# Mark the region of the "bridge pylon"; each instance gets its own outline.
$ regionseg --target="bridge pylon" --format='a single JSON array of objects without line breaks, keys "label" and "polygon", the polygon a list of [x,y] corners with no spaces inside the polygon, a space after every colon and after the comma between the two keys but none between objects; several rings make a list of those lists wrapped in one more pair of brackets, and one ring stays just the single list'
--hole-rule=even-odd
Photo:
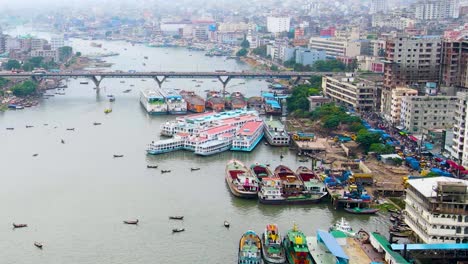
[{"label": "bridge pylon", "polygon": [[222,76],[219,76],[217,77],[220,82],[222,83],[223,87],[223,101],[225,98],[225,93],[226,87],[229,82],[232,79],[230,78],[232,77],[228,76],[223,80]]},{"label": "bridge pylon", "polygon": [[104,76],[92,76],[90,77],[93,82],[96,86],[96,92],[99,92],[100,88],[100,84],[101,82],[104,78]]}]

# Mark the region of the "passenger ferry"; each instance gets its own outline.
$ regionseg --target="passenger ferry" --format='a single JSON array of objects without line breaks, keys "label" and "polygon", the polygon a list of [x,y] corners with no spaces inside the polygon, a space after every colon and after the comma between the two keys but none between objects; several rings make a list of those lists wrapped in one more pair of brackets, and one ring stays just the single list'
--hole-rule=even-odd
[{"label": "passenger ferry", "polygon": [[186,114],[187,112],[187,104],[184,98],[176,91],[172,89],[163,89],[161,90],[162,94],[166,100],[167,106],[167,110],[169,114]]},{"label": "passenger ferry", "polygon": [[232,147],[231,150],[238,151],[247,151],[249,152],[253,150],[263,137],[264,133],[263,128],[264,124],[263,120],[257,120],[253,121],[249,121],[244,124],[240,129],[232,143]]},{"label": "passenger ferry", "polygon": [[268,178],[263,178],[262,181],[260,192],[258,194],[259,202],[263,204],[270,204],[275,205],[284,204],[286,200],[286,198],[282,196],[282,194],[281,179],[276,177],[272,177]]},{"label": "passenger ferry", "polygon": [[185,137],[176,135],[172,138],[155,142],[154,141],[149,145],[147,149],[147,153],[153,155],[161,154],[178,150],[183,149],[184,149]]},{"label": "passenger ferry", "polygon": [[195,154],[203,156],[208,156],[223,152],[230,149],[232,144],[232,138],[233,138],[232,134],[225,134],[219,137],[218,138],[218,139],[206,142],[202,144],[196,146],[195,150]]},{"label": "passenger ferry", "polygon": [[264,128],[265,132],[265,136],[269,144],[273,146],[289,146],[290,143],[290,139],[289,135],[285,129],[284,125],[278,120],[273,120],[271,117],[270,120],[266,120]]},{"label": "passenger ferry", "polygon": [[181,95],[185,100],[187,104],[187,110],[193,112],[197,113],[201,113],[205,112],[205,100],[194,92],[192,91],[181,91],[180,93]]},{"label": "passenger ferry", "polygon": [[149,114],[167,114],[167,104],[165,98],[161,93],[159,90],[142,90],[140,93],[140,101],[142,105]]},{"label": "passenger ferry", "polygon": [[[235,110],[223,112],[218,113],[214,112],[209,112],[198,114],[194,114],[182,117],[178,117],[175,121],[170,121],[165,123],[161,125],[161,135],[166,136],[171,136],[177,133],[182,132],[192,134],[196,134],[201,131],[205,127],[215,126],[229,122],[237,126],[240,124],[242,124],[251,119],[256,119],[258,115],[257,111]],[[227,120],[226,122],[220,123],[220,121],[225,121],[223,120]]]}]

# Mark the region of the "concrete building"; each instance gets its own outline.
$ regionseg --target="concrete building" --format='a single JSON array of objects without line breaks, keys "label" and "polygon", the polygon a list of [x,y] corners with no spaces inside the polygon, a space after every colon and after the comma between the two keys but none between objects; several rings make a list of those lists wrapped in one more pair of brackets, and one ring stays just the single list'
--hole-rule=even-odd
[{"label": "concrete building", "polygon": [[324,96],[331,98],[331,100],[347,107],[353,108],[356,112],[369,111],[374,111],[378,107],[377,103],[380,89],[378,80],[372,79],[368,79],[358,76],[352,73],[343,74],[341,74],[330,76],[322,76],[322,87]]},{"label": "concrete building", "polygon": [[387,4],[388,0],[371,0],[370,9],[370,14],[382,13],[386,13],[388,8]]},{"label": "concrete building", "polygon": [[376,14],[372,16],[372,27],[377,27],[392,28],[400,30],[413,26],[415,24],[415,20],[414,20],[410,18],[402,17],[401,15],[391,14],[393,15],[381,14]]},{"label": "concrete building", "polygon": [[50,42],[51,48],[52,50],[56,50],[60,48],[64,47],[64,44],[65,45],[63,36],[55,36],[53,37],[52,37]]},{"label": "concrete building", "polygon": [[272,33],[276,33],[289,32],[290,28],[290,17],[280,17],[270,16],[268,17],[267,18],[267,31]]},{"label": "concrete building", "polygon": [[31,50],[41,50],[45,48],[43,47],[49,43],[46,40],[42,39],[33,39],[35,38],[31,39]]},{"label": "concrete building", "polygon": [[59,62],[60,58],[59,59],[59,54],[58,50],[32,50],[30,55],[32,56],[30,57],[42,57],[45,59],[43,60],[50,61]]},{"label": "concrete building", "polygon": [[386,51],[384,75],[384,88],[391,89],[398,86],[404,86],[419,87],[422,89],[427,82],[433,82],[438,83],[439,79],[441,56],[441,39],[437,36],[425,36],[415,37],[399,34],[387,38],[386,45]]},{"label": "concrete building", "polygon": [[421,0],[415,4],[415,18],[422,20],[430,20],[452,18],[459,18],[460,4],[459,0]]},{"label": "concrete building", "polygon": [[246,31],[252,28],[254,28],[254,25],[252,24],[247,23],[243,22],[239,22],[237,23],[219,23],[218,27],[218,31],[223,32],[243,31]]},{"label": "concrete building", "polygon": [[468,124],[467,120],[468,114],[468,93],[464,92],[457,92],[457,100],[455,112],[454,117],[455,119],[453,129],[453,143],[452,147],[454,156],[453,157],[454,159],[459,161],[464,166],[468,166]]},{"label": "concrete building", "polygon": [[309,41],[309,48],[317,50],[324,50],[327,56],[332,57],[354,57],[360,55],[361,51],[361,42],[357,41],[342,39],[334,38],[312,37]]},{"label": "concrete building", "polygon": [[454,123],[454,114],[458,98],[455,96],[439,96],[406,96],[402,98],[401,105],[401,116],[400,121],[402,126],[408,131],[414,133],[421,133],[423,129],[448,128],[452,127]]},{"label": "concrete building", "polygon": [[295,53],[295,61],[296,63],[304,65],[304,66],[308,65],[312,65],[317,61],[322,60],[326,60],[326,52],[322,50],[313,50],[302,48],[298,48]]},{"label": "concrete building", "polygon": [[202,40],[204,41],[208,39],[208,28],[205,26],[198,26],[193,29],[193,37],[198,40]]},{"label": "concrete building", "polygon": [[464,180],[447,177],[433,177],[428,178],[408,180],[408,187],[406,191],[405,223],[411,228],[418,237],[418,241],[429,244],[434,243],[468,243],[468,181]]},{"label": "concrete building", "polygon": [[319,96],[310,96],[308,97],[309,103],[309,111],[311,112],[315,110],[317,108],[322,106],[323,105],[331,102],[331,99],[327,97]]},{"label": "concrete building", "polygon": [[405,97],[418,96],[418,91],[414,89],[403,87],[398,87],[394,89],[389,94],[382,92],[381,112],[386,119],[391,121],[394,125],[399,125],[400,123],[402,104],[402,99]]},{"label": "concrete building", "polygon": [[465,88],[468,88],[468,73],[467,75],[468,67],[468,40],[462,39],[444,39],[442,43],[442,55],[443,53],[441,64],[441,83],[447,86],[453,86]]}]

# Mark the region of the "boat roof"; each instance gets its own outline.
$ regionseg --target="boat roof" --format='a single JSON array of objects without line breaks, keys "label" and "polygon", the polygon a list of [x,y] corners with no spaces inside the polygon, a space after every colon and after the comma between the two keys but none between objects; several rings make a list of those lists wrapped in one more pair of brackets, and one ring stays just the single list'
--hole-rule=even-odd
[{"label": "boat roof", "polygon": [[165,97],[161,94],[160,90],[146,89],[141,91],[145,97],[150,98],[155,98],[162,99]]},{"label": "boat roof", "polygon": [[281,108],[280,104],[275,100],[265,100],[267,104],[271,105],[271,107],[276,108]]},{"label": "boat roof", "polygon": [[267,125],[269,129],[273,129],[275,128],[284,130],[284,125],[278,120],[272,119],[268,119],[270,120],[265,120],[265,124]]},{"label": "boat roof", "polygon": [[308,252],[306,237],[305,236],[301,231],[297,230],[289,230],[287,234],[289,240],[293,242],[294,244],[294,248],[296,252]]},{"label": "boat roof", "polygon": [[259,121],[255,120],[253,121],[249,121],[243,125],[240,129],[238,134],[241,135],[249,136],[254,134],[257,130],[262,128],[263,126],[263,121]]},{"label": "boat roof", "polygon": [[220,126],[209,128],[203,131],[203,133],[205,133],[209,135],[218,134],[224,131],[229,131],[227,130],[235,129],[235,126],[229,125],[222,125]]},{"label": "boat roof", "polygon": [[339,230],[334,230],[329,233],[336,239],[337,238],[346,238],[347,236],[343,231]]},{"label": "boat roof", "polygon": [[161,89],[161,93],[165,98],[170,99],[181,99],[182,97],[176,90],[169,88],[163,88],[165,89]]},{"label": "boat roof", "polygon": [[322,185],[325,186],[324,183],[323,183],[316,181],[305,181],[304,184],[305,187],[311,187],[318,186]]},{"label": "boat roof", "polygon": [[325,231],[321,230],[317,230],[317,237],[318,241],[323,242],[325,246],[329,249],[330,253],[334,255],[336,258],[341,259],[349,260],[349,258],[346,254],[333,236],[329,233]]}]

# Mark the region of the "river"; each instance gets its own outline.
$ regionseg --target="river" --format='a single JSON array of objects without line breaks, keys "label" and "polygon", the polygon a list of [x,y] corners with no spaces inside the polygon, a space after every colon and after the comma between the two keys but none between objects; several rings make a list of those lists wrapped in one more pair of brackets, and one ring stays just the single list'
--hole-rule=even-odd
[{"label": "river", "polygon": [[[251,153],[226,152],[212,157],[199,157],[190,152],[180,152],[148,157],[145,152],[146,145],[159,137],[159,124],[175,116],[148,116],[139,104],[137,90],[157,85],[154,80],[127,79],[124,84],[118,79],[104,79],[101,85],[105,89],[97,96],[91,82],[87,85],[80,85],[78,80],[71,79],[64,94],[42,101],[39,106],[24,110],[0,113],[0,158],[1,162],[0,207],[0,259],[2,263],[189,263],[236,263],[239,237],[249,228],[261,234],[268,223],[277,223],[283,234],[295,223],[308,235],[315,235],[316,229],[326,229],[344,215],[354,228],[385,232],[388,223],[384,216],[356,216],[333,210],[328,203],[304,206],[264,206],[255,201],[233,198],[224,180],[224,166],[229,159],[236,158],[249,165],[255,162],[287,165],[294,169],[303,164],[286,148],[274,148],[261,144]],[[206,57],[203,52],[191,52],[182,48],[152,48],[120,42],[97,41],[109,52],[120,52],[119,56],[105,58],[114,64],[110,70],[175,71],[244,70],[250,67],[234,60]],[[267,83],[254,80],[233,80],[227,91],[241,91],[250,96],[259,94]],[[90,47],[91,41],[72,39],[71,46],[85,54],[102,50]],[[195,83],[190,80],[170,80],[164,87],[196,90]],[[111,115],[106,115],[102,112],[110,104],[105,97],[111,92],[116,98]],[[205,79],[198,91],[222,87],[220,83]],[[159,170],[146,169],[146,164],[156,164],[161,169],[171,169],[171,173],[161,174]],[[138,226],[123,225],[122,220],[137,218],[141,221]],[[12,222],[29,224],[28,228],[12,230]],[[168,220],[169,215],[185,215],[184,221]],[[44,242],[44,250],[39,250],[32,245],[34,241]],[[184,226],[185,232],[172,234],[171,229]],[[224,219],[231,223],[229,230],[223,227]],[[125,94],[121,91],[132,87],[132,92]],[[113,154],[124,154],[123,158],[113,158]],[[190,167],[201,167],[199,171],[190,171]],[[101,122],[102,126],[94,126],[92,122]],[[285,156],[281,162],[280,153]]]}]

